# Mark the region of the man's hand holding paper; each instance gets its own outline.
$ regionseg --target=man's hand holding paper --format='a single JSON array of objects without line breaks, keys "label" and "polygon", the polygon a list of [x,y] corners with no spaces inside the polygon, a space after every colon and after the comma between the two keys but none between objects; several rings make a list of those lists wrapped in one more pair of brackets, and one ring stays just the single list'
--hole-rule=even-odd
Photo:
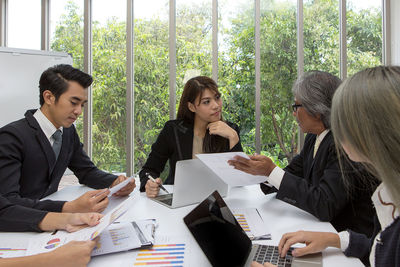
[{"label": "man's hand holding paper", "polygon": [[260,175],[269,176],[272,171],[276,166],[269,157],[263,155],[259,155],[255,154],[248,157],[243,157],[239,155],[234,156],[232,160],[228,160],[228,164],[234,167],[234,168],[250,174],[256,175]]}]

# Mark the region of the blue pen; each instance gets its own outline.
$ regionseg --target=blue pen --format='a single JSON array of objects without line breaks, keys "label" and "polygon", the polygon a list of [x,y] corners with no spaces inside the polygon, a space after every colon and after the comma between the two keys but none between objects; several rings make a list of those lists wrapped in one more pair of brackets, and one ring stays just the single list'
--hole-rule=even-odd
[{"label": "blue pen", "polygon": [[[155,179],[148,173],[146,173],[147,176],[152,182],[157,183]],[[168,194],[169,194],[169,193],[161,183],[159,186],[159,187]]]}]

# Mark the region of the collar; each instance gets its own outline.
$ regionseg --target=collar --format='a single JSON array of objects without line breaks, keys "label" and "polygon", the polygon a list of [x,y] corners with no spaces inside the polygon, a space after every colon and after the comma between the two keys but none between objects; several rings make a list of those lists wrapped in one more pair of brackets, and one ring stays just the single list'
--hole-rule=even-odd
[{"label": "collar", "polygon": [[[44,133],[46,135],[47,139],[50,139],[54,133],[55,132],[58,130],[43,113],[40,109],[36,109],[38,110],[33,114],[34,117],[37,121],[41,129]],[[58,129],[62,131],[60,132],[63,132],[63,127],[61,127]]]},{"label": "collar", "polygon": [[316,140],[317,138],[320,144],[322,141],[329,132],[330,131],[329,129],[325,129],[323,132],[318,135],[317,134]]},{"label": "collar", "polygon": [[381,183],[377,188],[372,196],[372,200],[375,207],[376,211],[381,227],[382,231],[392,223],[400,214],[399,209],[394,205],[392,199],[391,201],[390,193],[384,183]]}]

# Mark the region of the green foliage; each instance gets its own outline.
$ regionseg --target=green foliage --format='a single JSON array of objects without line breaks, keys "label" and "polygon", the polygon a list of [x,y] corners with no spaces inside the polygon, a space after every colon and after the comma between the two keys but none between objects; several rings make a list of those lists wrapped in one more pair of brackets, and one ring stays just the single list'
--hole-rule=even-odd
[{"label": "green foliage", "polygon": [[[296,7],[292,2],[265,2],[261,15],[261,132],[262,154],[269,156],[279,167],[284,167],[297,152],[297,126],[290,107],[293,101],[291,87],[297,76],[297,44]],[[98,166],[109,171],[124,172],[126,163],[126,24],[111,18],[104,26],[96,21],[93,25],[93,118],[93,159]],[[169,117],[169,36],[168,21],[156,16],[150,19],[136,19],[134,23],[134,79],[135,111],[134,119],[135,157],[135,171],[139,170],[144,163],[158,134]],[[218,62],[219,66],[219,84],[224,103],[224,118],[239,125],[241,129],[241,138],[245,152],[252,155],[255,151],[255,49],[254,6],[243,6],[229,21],[229,27],[218,26],[221,36]],[[211,6],[202,3],[194,5],[181,4],[177,10],[176,39],[177,71],[177,100],[175,104],[177,108],[184,83],[184,78],[187,70],[197,70],[203,75],[211,76]],[[304,2],[304,55],[305,71],[317,69],[339,74],[339,23],[337,0],[314,0]],[[375,9],[357,10],[349,9],[347,16],[348,48],[348,68],[350,74],[368,66],[379,65],[382,55],[381,13]],[[57,25],[51,46],[52,50],[69,52],[74,57],[74,66],[83,69],[83,12],[72,2],[68,2],[63,15]],[[77,124],[78,132],[82,132],[81,119]]]}]

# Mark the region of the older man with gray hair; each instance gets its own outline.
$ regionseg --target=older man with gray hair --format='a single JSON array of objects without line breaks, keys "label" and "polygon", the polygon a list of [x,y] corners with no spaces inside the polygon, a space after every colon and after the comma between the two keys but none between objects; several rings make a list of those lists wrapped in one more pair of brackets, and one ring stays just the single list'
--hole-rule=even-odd
[{"label": "older man with gray hair", "polygon": [[345,175],[354,176],[352,184],[348,187],[344,185],[333,138],[330,128],[330,121],[331,103],[334,93],[342,81],[335,76],[326,72],[318,71],[312,71],[304,74],[296,81],[292,89],[296,101],[292,106],[294,115],[303,132],[308,133],[302,150],[299,155],[295,156],[288,166],[283,169],[276,166],[269,157],[261,155],[251,155],[249,160],[242,157],[236,157],[228,162],[236,168],[251,174],[268,176],[267,181],[260,187],[265,194],[277,192],[277,198],[300,208],[312,214],[321,220],[331,222],[337,231],[349,229],[371,236],[373,229],[373,216],[374,212],[370,198],[375,188],[375,185],[368,188],[360,186],[361,178],[370,175],[354,163],[350,164],[346,163],[344,171]]}]

